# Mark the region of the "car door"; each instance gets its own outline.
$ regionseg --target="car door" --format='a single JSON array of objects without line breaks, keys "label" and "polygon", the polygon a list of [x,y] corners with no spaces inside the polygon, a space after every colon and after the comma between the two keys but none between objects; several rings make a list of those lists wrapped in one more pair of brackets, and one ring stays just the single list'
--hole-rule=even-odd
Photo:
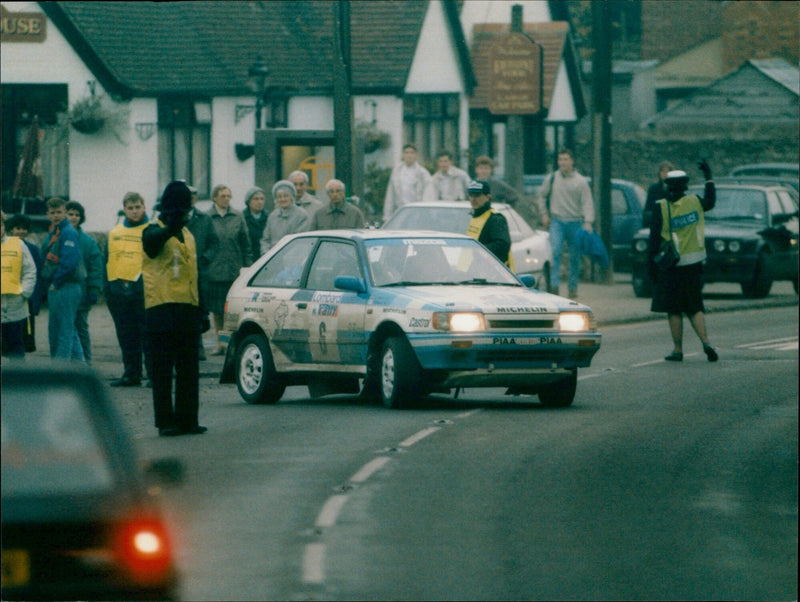
[{"label": "car door", "polygon": [[280,372],[297,369],[297,364],[310,364],[311,358],[309,335],[309,313],[302,295],[301,284],[306,265],[318,241],[318,237],[305,237],[292,240],[275,253],[262,267],[251,280],[248,287],[242,290],[246,298],[241,301],[243,315],[240,319],[255,321],[262,327],[269,340],[276,368]]},{"label": "car door", "polygon": [[356,244],[352,241],[331,239],[321,241],[310,266],[304,293],[306,306],[303,310],[308,314],[311,361],[319,369],[323,364],[326,369],[335,370],[337,366],[352,365],[364,365],[366,361],[366,346],[367,334],[364,329],[367,295],[337,289],[334,283],[337,276],[351,276],[363,279],[364,275],[361,268]]}]

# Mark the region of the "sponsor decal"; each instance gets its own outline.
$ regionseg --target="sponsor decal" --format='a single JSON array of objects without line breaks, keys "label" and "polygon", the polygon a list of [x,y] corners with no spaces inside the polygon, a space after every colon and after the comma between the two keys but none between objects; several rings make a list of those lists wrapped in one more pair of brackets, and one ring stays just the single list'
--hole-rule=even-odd
[{"label": "sponsor decal", "polygon": [[492,341],[493,344],[510,344],[514,345],[517,344],[515,339],[512,337],[494,337]]},{"label": "sponsor decal", "polygon": [[251,299],[252,302],[256,302],[258,300],[260,293],[258,292],[254,292]]},{"label": "sponsor decal", "polygon": [[261,307],[245,307],[243,311],[246,313],[250,312],[253,313],[264,313],[264,309]]},{"label": "sponsor decal", "polygon": [[447,241],[440,239],[403,239],[403,244],[410,245],[433,245],[437,246],[446,245]]},{"label": "sponsor decal", "polygon": [[534,314],[547,313],[547,307],[523,306],[509,306],[505,307],[496,307],[496,313],[517,314]]},{"label": "sponsor decal", "polygon": [[390,313],[405,314],[408,312],[404,309],[402,309],[394,307],[383,307],[382,312],[383,313]]},{"label": "sponsor decal", "polygon": [[417,318],[411,317],[408,328],[424,328],[428,327],[430,323],[430,319],[424,318]]},{"label": "sponsor decal", "polygon": [[337,293],[315,292],[312,298],[312,302],[335,304],[340,303],[343,297],[343,293]]},{"label": "sponsor decal", "polygon": [[541,344],[562,344],[562,339],[559,337],[544,337],[544,336],[539,338],[540,345]]},{"label": "sponsor decal", "polygon": [[323,316],[328,316],[333,317],[337,316],[338,312],[338,305],[322,303],[318,307],[316,311],[316,315]]}]

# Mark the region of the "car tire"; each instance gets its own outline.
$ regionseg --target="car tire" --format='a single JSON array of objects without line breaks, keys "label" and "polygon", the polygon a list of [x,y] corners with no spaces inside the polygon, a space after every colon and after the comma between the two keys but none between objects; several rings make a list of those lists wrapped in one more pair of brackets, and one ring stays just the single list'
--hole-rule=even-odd
[{"label": "car tire", "polygon": [[648,275],[634,271],[632,274],[632,283],[635,296],[639,298],[648,298],[653,296],[653,287],[652,282]]},{"label": "car tire", "polygon": [[237,348],[235,362],[237,387],[242,398],[249,404],[275,404],[282,396],[286,387],[286,382],[276,371],[273,359],[267,339],[261,335],[248,335]]},{"label": "car tire", "polygon": [[540,386],[538,393],[540,402],[544,405],[550,407],[566,407],[572,404],[576,393],[577,385],[577,369],[574,369],[568,377],[551,384]]},{"label": "car tire", "polygon": [[384,406],[391,409],[400,409],[410,406],[421,394],[421,383],[422,371],[414,352],[407,340],[401,337],[390,337],[384,343],[381,352],[379,370],[379,382],[381,398]]},{"label": "car tire", "polygon": [[773,280],[768,261],[768,254],[762,251],[759,255],[754,273],[751,279],[747,282],[741,283],[742,293],[747,298],[763,298],[769,295],[772,286]]}]

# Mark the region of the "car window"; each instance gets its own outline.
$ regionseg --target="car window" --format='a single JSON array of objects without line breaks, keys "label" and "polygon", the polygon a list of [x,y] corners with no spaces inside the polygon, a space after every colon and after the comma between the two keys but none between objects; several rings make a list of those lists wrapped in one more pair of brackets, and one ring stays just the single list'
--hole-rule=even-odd
[{"label": "car window", "polygon": [[[716,188],[716,203],[714,209],[706,214],[705,219],[712,220],[728,220],[732,219],[743,220],[749,219],[764,222],[767,218],[767,204],[764,192],[760,190],[729,188]],[[702,194],[701,190],[689,190],[693,194]]]},{"label": "car window", "polygon": [[534,235],[534,231],[532,229],[527,223],[515,210],[507,206],[499,211],[506,217],[508,224],[512,241],[519,241]]},{"label": "car window", "polygon": [[361,277],[358,265],[356,246],[351,243],[335,241],[322,241],[315,255],[309,271],[306,288],[314,290],[321,290],[332,291],[337,290],[333,283],[337,276],[348,276]]},{"label": "car window", "polygon": [[3,495],[58,495],[96,493],[112,490],[114,484],[113,473],[108,455],[93,425],[92,416],[79,392],[66,386],[42,388],[32,384],[28,387],[4,388],[2,407],[2,479]]},{"label": "car window", "polygon": [[306,263],[318,239],[313,237],[305,237],[292,240],[288,243],[266,262],[251,280],[249,286],[254,287],[276,287],[295,288],[299,287]]},{"label": "car window", "polygon": [[388,286],[400,284],[422,284],[426,285],[451,284],[480,279],[493,283],[518,285],[518,282],[499,260],[481,245],[471,239],[455,239],[409,238],[368,241],[366,250],[373,282],[378,286]]},{"label": "car window", "polygon": [[624,192],[618,188],[612,188],[611,193],[612,215],[625,215],[629,213],[629,207]]},{"label": "car window", "polygon": [[390,219],[384,227],[388,229],[411,230],[431,230],[436,231],[466,233],[471,218],[469,207],[415,207],[413,205],[402,208],[394,215]]},{"label": "car window", "polygon": [[788,191],[780,190],[777,193],[780,202],[782,206],[782,211],[786,214],[790,214],[798,211],[798,205],[796,200]]},{"label": "car window", "polygon": [[783,213],[783,208],[779,199],[776,193],[771,191],[767,193],[767,199],[769,211],[769,215],[777,215]]}]

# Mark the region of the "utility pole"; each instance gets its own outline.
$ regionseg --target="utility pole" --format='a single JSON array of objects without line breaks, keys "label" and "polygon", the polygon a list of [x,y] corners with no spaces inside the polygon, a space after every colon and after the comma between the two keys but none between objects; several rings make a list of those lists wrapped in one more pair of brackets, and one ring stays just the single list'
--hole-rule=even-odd
[{"label": "utility pole", "polygon": [[614,279],[612,248],[611,173],[611,97],[612,67],[611,52],[612,48],[611,23],[609,3],[604,1],[591,2],[592,12],[592,25],[594,48],[592,64],[593,143],[594,149],[593,172],[593,198],[599,201],[599,228],[600,236],[609,253],[611,263],[606,271],[605,284],[613,284]]},{"label": "utility pole", "polygon": [[344,182],[347,193],[352,195],[353,151],[353,108],[351,95],[350,8],[350,0],[340,0],[333,3],[334,17],[334,39],[335,43],[333,76],[334,80],[334,94],[335,170],[336,178]]},{"label": "utility pole", "polygon": [[[524,125],[523,116],[518,114],[509,114],[506,119],[504,180],[517,191],[522,191],[523,187],[524,152]],[[510,29],[512,33],[523,33],[523,5],[516,4],[511,6],[511,25]]]}]

